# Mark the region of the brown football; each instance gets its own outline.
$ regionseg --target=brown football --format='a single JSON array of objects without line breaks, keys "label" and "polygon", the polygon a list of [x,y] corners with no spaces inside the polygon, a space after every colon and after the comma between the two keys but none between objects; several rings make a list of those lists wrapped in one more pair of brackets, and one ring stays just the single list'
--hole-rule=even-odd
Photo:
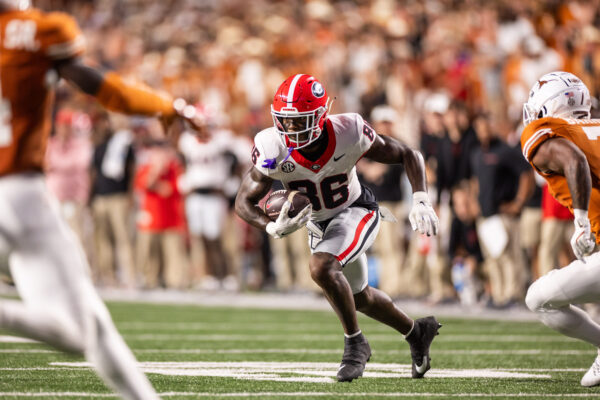
[{"label": "brown football", "polygon": [[277,190],[270,194],[264,204],[263,210],[271,220],[275,221],[278,217],[284,203],[288,200],[292,203],[291,204],[288,214],[290,218],[294,217],[310,203],[310,199],[302,193],[297,191]]}]

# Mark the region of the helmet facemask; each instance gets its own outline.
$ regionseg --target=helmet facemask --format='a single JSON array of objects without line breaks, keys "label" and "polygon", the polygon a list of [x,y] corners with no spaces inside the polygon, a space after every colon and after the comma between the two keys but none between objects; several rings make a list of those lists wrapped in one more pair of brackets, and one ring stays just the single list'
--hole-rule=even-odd
[{"label": "helmet facemask", "polygon": [[302,112],[298,112],[295,107],[285,107],[278,111],[271,106],[271,112],[275,128],[280,135],[285,146],[296,149],[300,149],[306,147],[318,139],[321,135],[324,122],[324,117],[329,110],[331,103],[328,98],[326,105],[310,111]]}]

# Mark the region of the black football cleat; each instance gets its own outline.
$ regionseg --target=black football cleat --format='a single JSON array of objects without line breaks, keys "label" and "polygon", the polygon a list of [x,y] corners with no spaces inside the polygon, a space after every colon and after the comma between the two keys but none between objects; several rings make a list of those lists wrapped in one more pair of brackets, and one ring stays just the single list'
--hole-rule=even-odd
[{"label": "black football cleat", "polygon": [[342,361],[337,373],[337,378],[338,382],[351,382],[352,380],[362,376],[366,364],[369,360],[371,355],[371,350],[368,342],[362,333],[354,338],[344,338],[345,346]]},{"label": "black football cleat", "polygon": [[430,346],[435,336],[439,334],[438,331],[441,326],[433,316],[429,316],[415,320],[413,330],[406,339],[410,347],[412,362],[412,378],[418,379],[423,377],[426,372],[430,369],[430,361],[429,352]]}]

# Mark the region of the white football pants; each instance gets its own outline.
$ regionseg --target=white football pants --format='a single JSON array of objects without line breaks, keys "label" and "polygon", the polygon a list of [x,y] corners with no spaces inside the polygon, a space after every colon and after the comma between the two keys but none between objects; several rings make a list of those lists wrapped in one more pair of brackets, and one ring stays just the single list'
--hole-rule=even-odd
[{"label": "white football pants", "polygon": [[538,279],[529,287],[525,301],[529,309],[537,313],[541,321],[546,325],[570,337],[577,338],[592,344],[600,348],[600,326],[590,318],[588,314],[572,304],[593,303],[600,302],[600,252],[596,252],[585,258],[585,263],[579,260],[573,262],[564,268],[553,270]]},{"label": "white football pants", "polygon": [[368,270],[366,252],[372,245],[379,231],[380,221],[379,211],[366,209],[361,207],[350,207],[341,211],[330,221],[321,238],[309,230],[309,245],[312,253],[321,252],[333,254],[343,267],[342,271],[349,283],[353,294],[357,294],[363,291],[368,283]]},{"label": "white football pants", "polygon": [[106,308],[93,287],[86,258],[77,238],[60,216],[57,202],[48,194],[43,176],[39,174],[17,174],[0,178],[0,241],[3,251],[8,251],[11,274],[22,301],[0,300],[0,326],[31,338],[42,341],[67,351],[83,354],[106,382],[126,399],[138,400],[159,399],[150,383],[137,367],[135,358],[117,331]]}]

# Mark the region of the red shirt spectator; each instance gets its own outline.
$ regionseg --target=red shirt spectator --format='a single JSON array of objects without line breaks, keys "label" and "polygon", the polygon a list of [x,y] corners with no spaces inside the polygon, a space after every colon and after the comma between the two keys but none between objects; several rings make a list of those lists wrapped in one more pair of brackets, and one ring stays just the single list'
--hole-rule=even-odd
[{"label": "red shirt spectator", "polygon": [[183,213],[183,199],[177,188],[177,180],[182,172],[182,167],[171,149],[160,147],[154,147],[149,150],[145,162],[138,167],[134,180],[134,184],[139,203],[137,222],[138,229],[148,231],[161,231],[169,229],[184,229],[185,221]]},{"label": "red shirt spectator", "polygon": [[553,218],[561,220],[572,220],[573,216],[569,210],[569,209],[558,203],[550,193],[546,184],[542,189],[542,203],[543,219],[548,219]]}]

